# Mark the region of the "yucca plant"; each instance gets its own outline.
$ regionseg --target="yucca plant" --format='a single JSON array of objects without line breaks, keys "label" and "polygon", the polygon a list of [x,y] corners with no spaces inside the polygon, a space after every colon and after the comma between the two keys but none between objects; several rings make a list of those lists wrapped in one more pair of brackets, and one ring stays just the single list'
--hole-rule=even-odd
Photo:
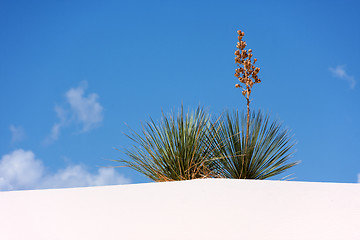
[{"label": "yucca plant", "polygon": [[222,120],[218,122],[217,131],[214,135],[219,143],[217,149],[217,157],[222,159],[219,163],[217,169],[221,169],[223,177],[234,178],[265,179],[281,173],[293,166],[298,162],[288,163],[292,155],[294,143],[289,136],[287,130],[282,129],[281,125],[278,121],[270,122],[268,115],[264,115],[260,110],[256,115],[254,111],[251,115],[250,106],[252,89],[253,85],[262,82],[258,76],[260,68],[255,66],[257,59],[253,57],[253,53],[252,49],[246,50],[247,43],[243,40],[245,33],[238,29],[238,40],[235,53],[235,62],[237,66],[234,76],[241,82],[234,85],[236,88],[240,88],[246,100],[247,109],[246,114],[239,115],[237,111],[232,115],[228,112],[223,116]]},{"label": "yucca plant", "polygon": [[[232,114],[227,112],[222,116],[220,121],[217,120],[212,129],[217,143],[214,156],[218,159],[216,162],[217,175],[225,178],[248,179],[265,179],[282,173],[286,170],[296,165],[299,162],[290,162],[288,161],[292,156],[295,143],[289,135],[289,131],[281,127],[280,122],[269,120],[269,115],[263,114],[260,110],[256,115],[253,111],[248,121],[247,114],[239,114],[237,111]],[[249,122],[248,135],[246,135]]]},{"label": "yucca plant", "polygon": [[166,181],[187,180],[199,178],[214,177],[245,179],[265,179],[281,173],[297,164],[297,162],[289,162],[293,152],[294,142],[290,136],[288,130],[282,128],[280,123],[276,121],[270,123],[269,116],[259,112],[250,114],[250,96],[253,85],[262,82],[258,76],[260,68],[254,66],[258,59],[253,58],[252,49],[246,50],[246,43],[243,39],[245,33],[239,30],[235,61],[237,65],[234,76],[241,82],[234,86],[242,89],[242,95],[246,98],[247,109],[246,114],[239,115],[237,111],[233,115],[227,112],[211,123],[209,114],[199,107],[196,111],[184,113],[183,106],[178,114],[163,115],[162,119],[158,122],[151,120],[145,123],[140,133],[133,132],[128,136],[136,144],[131,148],[124,151],[131,160],[118,160],[126,166],[136,170],[155,181]]},{"label": "yucca plant", "polygon": [[213,152],[215,148],[209,136],[210,130],[210,117],[208,113],[199,107],[196,111],[184,113],[183,106],[177,114],[163,114],[162,119],[157,123],[152,120],[144,124],[140,133],[133,131],[128,137],[136,144],[132,147],[124,151],[131,160],[118,160],[125,165],[145,175],[155,181],[164,181],[187,180],[214,176]]}]

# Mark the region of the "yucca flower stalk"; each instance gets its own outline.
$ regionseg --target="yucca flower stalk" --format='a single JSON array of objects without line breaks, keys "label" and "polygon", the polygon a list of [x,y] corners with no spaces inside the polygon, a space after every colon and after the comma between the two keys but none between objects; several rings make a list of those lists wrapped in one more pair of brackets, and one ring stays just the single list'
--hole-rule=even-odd
[{"label": "yucca flower stalk", "polygon": [[132,160],[115,160],[145,175],[155,181],[166,181],[187,180],[199,178],[214,177],[216,172],[214,168],[213,153],[215,148],[210,136],[210,115],[200,107],[196,111],[192,112],[184,113],[182,106],[180,112],[176,114],[163,114],[162,119],[158,122],[151,121],[144,123],[140,134],[134,131],[128,136],[135,144],[133,147],[125,150],[126,155]]},{"label": "yucca flower stalk", "polygon": [[249,123],[250,115],[250,102],[251,102],[250,98],[252,86],[256,83],[260,83],[261,81],[258,75],[260,68],[255,66],[257,59],[253,57],[252,49],[246,50],[245,48],[247,45],[243,38],[245,33],[238,29],[238,41],[236,46],[237,50],[235,52],[236,57],[235,58],[235,62],[238,68],[236,68],[234,76],[237,77],[241,84],[237,83],[234,87],[242,89],[242,95],[246,98],[247,108],[247,124],[246,131],[245,150],[248,145],[249,133],[250,121]]}]

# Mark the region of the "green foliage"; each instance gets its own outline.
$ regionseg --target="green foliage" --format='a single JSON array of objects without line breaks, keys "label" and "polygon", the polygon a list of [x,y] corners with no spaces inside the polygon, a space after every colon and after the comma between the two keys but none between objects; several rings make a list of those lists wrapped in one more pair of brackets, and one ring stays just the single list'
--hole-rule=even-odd
[{"label": "green foliage", "polygon": [[217,142],[216,146],[215,157],[218,159],[216,168],[219,175],[225,178],[250,179],[265,179],[282,173],[286,170],[298,164],[298,162],[288,163],[288,160],[292,157],[294,142],[290,136],[288,130],[282,128],[280,123],[276,121],[270,122],[269,115],[265,115],[260,111],[256,114],[253,112],[250,117],[249,139],[246,146],[246,138],[247,118],[246,114],[241,114],[241,117],[237,111],[232,114],[226,112],[222,117],[220,121],[218,120],[213,129],[213,134]]},{"label": "green foliage", "polygon": [[194,112],[184,114],[183,106],[178,114],[164,115],[158,124],[152,120],[144,124],[140,134],[133,131],[131,135],[127,135],[136,145],[125,151],[131,160],[121,160],[125,165],[140,172],[155,181],[189,180],[191,179],[207,177],[211,176],[212,170],[210,160],[212,157],[214,148],[209,140],[210,124],[210,117],[203,109],[199,108]]},{"label": "green foliage", "polygon": [[294,143],[289,135],[287,130],[282,128],[280,123],[276,121],[270,122],[268,115],[264,115],[261,111],[250,115],[250,122],[248,146],[245,148],[246,140],[247,114],[239,115],[237,111],[232,114],[226,112],[219,118],[212,122],[210,120],[210,115],[201,108],[193,112],[184,113],[182,106],[180,112],[176,114],[163,115],[162,119],[157,123],[151,120],[143,125],[140,135],[134,131],[128,136],[136,144],[132,147],[125,151],[131,160],[119,160],[126,166],[136,170],[155,181],[172,181],[211,177],[246,179],[265,179],[280,174],[297,164],[297,162],[287,163],[292,156]]}]

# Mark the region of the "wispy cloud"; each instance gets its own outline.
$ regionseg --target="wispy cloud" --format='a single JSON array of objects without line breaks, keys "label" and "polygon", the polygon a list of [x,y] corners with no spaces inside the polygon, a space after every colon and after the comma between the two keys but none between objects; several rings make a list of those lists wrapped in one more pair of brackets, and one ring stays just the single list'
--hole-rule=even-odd
[{"label": "wispy cloud", "polygon": [[125,184],[130,182],[129,180],[118,173],[112,168],[100,168],[97,173],[93,174],[87,171],[85,167],[81,165],[70,165],[63,169],[58,170],[56,173],[46,173],[45,168],[42,161],[36,158],[34,153],[31,151],[25,151],[21,149],[18,149],[8,154],[3,155],[0,161],[0,190],[20,190],[33,189],[77,187],[96,186],[119,184]]},{"label": "wispy cloud", "polygon": [[103,116],[102,112],[103,108],[98,101],[98,95],[94,93],[90,94],[87,97],[83,95],[87,87],[87,82],[82,82],[78,88],[71,88],[66,94],[67,101],[70,105],[75,120],[81,123],[83,127],[82,126],[82,131],[84,132],[88,131],[93,128],[98,126],[99,123],[103,121]]},{"label": "wispy cloud", "polygon": [[330,66],[329,71],[334,75],[332,76],[337,77],[346,81],[347,81],[351,89],[354,89],[356,84],[356,80],[355,80],[354,76],[349,76],[345,69],[345,65],[339,65],[334,68],[331,68]]},{"label": "wispy cloud", "polygon": [[14,142],[18,142],[23,140],[25,136],[25,132],[23,127],[19,126],[17,127],[13,125],[12,126],[11,124],[9,128],[12,134],[11,142],[14,143]]},{"label": "wispy cloud", "polygon": [[66,112],[63,108],[59,106],[55,106],[55,112],[56,112],[59,119],[59,121],[53,125],[50,135],[45,139],[45,144],[49,144],[54,141],[57,140],[60,134],[60,129],[67,125],[69,121],[68,121],[66,116]]},{"label": "wispy cloud", "polygon": [[78,132],[83,133],[89,131],[94,128],[99,126],[103,119],[103,108],[98,101],[98,95],[95,93],[88,94],[86,97],[85,92],[87,86],[87,82],[83,81],[78,88],[72,88],[67,91],[65,95],[68,105],[63,107],[59,106],[55,106],[55,111],[58,117],[59,121],[53,125],[50,135],[45,139],[45,143],[48,144],[58,139],[60,134],[61,129],[72,124],[80,124],[82,129]]}]

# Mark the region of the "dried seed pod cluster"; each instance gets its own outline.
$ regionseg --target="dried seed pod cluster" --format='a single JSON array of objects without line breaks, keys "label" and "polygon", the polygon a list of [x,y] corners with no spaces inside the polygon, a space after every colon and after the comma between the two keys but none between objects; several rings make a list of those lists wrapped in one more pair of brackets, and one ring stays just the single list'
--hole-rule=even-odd
[{"label": "dried seed pod cluster", "polygon": [[235,71],[235,75],[241,83],[245,85],[244,87],[240,84],[235,85],[236,88],[241,88],[243,96],[249,101],[252,86],[256,83],[260,83],[261,81],[257,75],[259,74],[260,68],[255,66],[257,59],[253,58],[253,54],[251,49],[247,50],[244,48],[247,46],[246,42],[242,40],[245,34],[241,30],[237,30],[239,42],[237,42],[237,49],[235,52],[236,57],[235,58],[235,62],[238,67]]}]

